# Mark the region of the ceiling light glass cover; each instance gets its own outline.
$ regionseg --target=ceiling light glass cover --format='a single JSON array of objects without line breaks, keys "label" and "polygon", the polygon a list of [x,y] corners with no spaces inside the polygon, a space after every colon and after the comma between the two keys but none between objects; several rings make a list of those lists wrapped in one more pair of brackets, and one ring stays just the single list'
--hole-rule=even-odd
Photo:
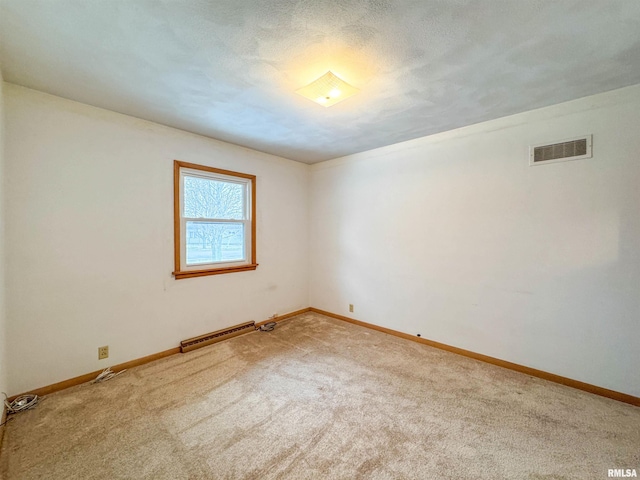
[{"label": "ceiling light glass cover", "polygon": [[328,72],[310,84],[296,91],[299,94],[325,107],[328,107],[348,98],[359,92],[359,90],[342,80],[330,71]]}]

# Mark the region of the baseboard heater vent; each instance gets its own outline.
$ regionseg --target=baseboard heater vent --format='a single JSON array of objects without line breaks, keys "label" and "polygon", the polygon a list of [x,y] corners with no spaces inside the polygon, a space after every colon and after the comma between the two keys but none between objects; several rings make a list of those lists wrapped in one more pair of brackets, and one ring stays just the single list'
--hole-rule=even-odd
[{"label": "baseboard heater vent", "polygon": [[236,336],[255,331],[255,322],[251,321],[231,327],[181,341],[181,352],[183,353],[231,338]]}]

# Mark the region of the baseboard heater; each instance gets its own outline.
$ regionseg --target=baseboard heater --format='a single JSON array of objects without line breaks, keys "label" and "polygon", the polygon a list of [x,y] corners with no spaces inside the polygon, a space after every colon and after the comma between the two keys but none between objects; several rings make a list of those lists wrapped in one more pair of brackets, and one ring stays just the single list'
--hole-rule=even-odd
[{"label": "baseboard heater", "polygon": [[251,321],[231,327],[181,341],[181,352],[183,353],[231,338],[236,336],[255,331],[255,322]]}]

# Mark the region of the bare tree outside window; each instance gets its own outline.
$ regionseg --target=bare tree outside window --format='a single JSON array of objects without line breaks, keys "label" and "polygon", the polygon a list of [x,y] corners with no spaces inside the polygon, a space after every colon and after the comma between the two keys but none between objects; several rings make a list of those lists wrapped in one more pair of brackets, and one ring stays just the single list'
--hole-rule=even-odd
[{"label": "bare tree outside window", "polygon": [[[208,179],[191,176],[184,176],[184,217],[195,220],[187,222],[187,264],[193,264],[241,260],[245,258],[244,245],[244,225],[242,221],[245,214],[244,185],[236,183]],[[227,221],[221,222],[211,221],[211,219]],[[198,222],[194,219],[203,219]]]}]

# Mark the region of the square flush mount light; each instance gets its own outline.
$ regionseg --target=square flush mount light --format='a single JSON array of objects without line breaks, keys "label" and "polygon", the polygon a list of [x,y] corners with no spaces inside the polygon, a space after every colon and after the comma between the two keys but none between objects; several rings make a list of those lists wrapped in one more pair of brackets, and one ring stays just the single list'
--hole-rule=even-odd
[{"label": "square flush mount light", "polygon": [[325,107],[331,106],[359,92],[359,90],[345,82],[330,71],[308,85],[295,92]]}]

